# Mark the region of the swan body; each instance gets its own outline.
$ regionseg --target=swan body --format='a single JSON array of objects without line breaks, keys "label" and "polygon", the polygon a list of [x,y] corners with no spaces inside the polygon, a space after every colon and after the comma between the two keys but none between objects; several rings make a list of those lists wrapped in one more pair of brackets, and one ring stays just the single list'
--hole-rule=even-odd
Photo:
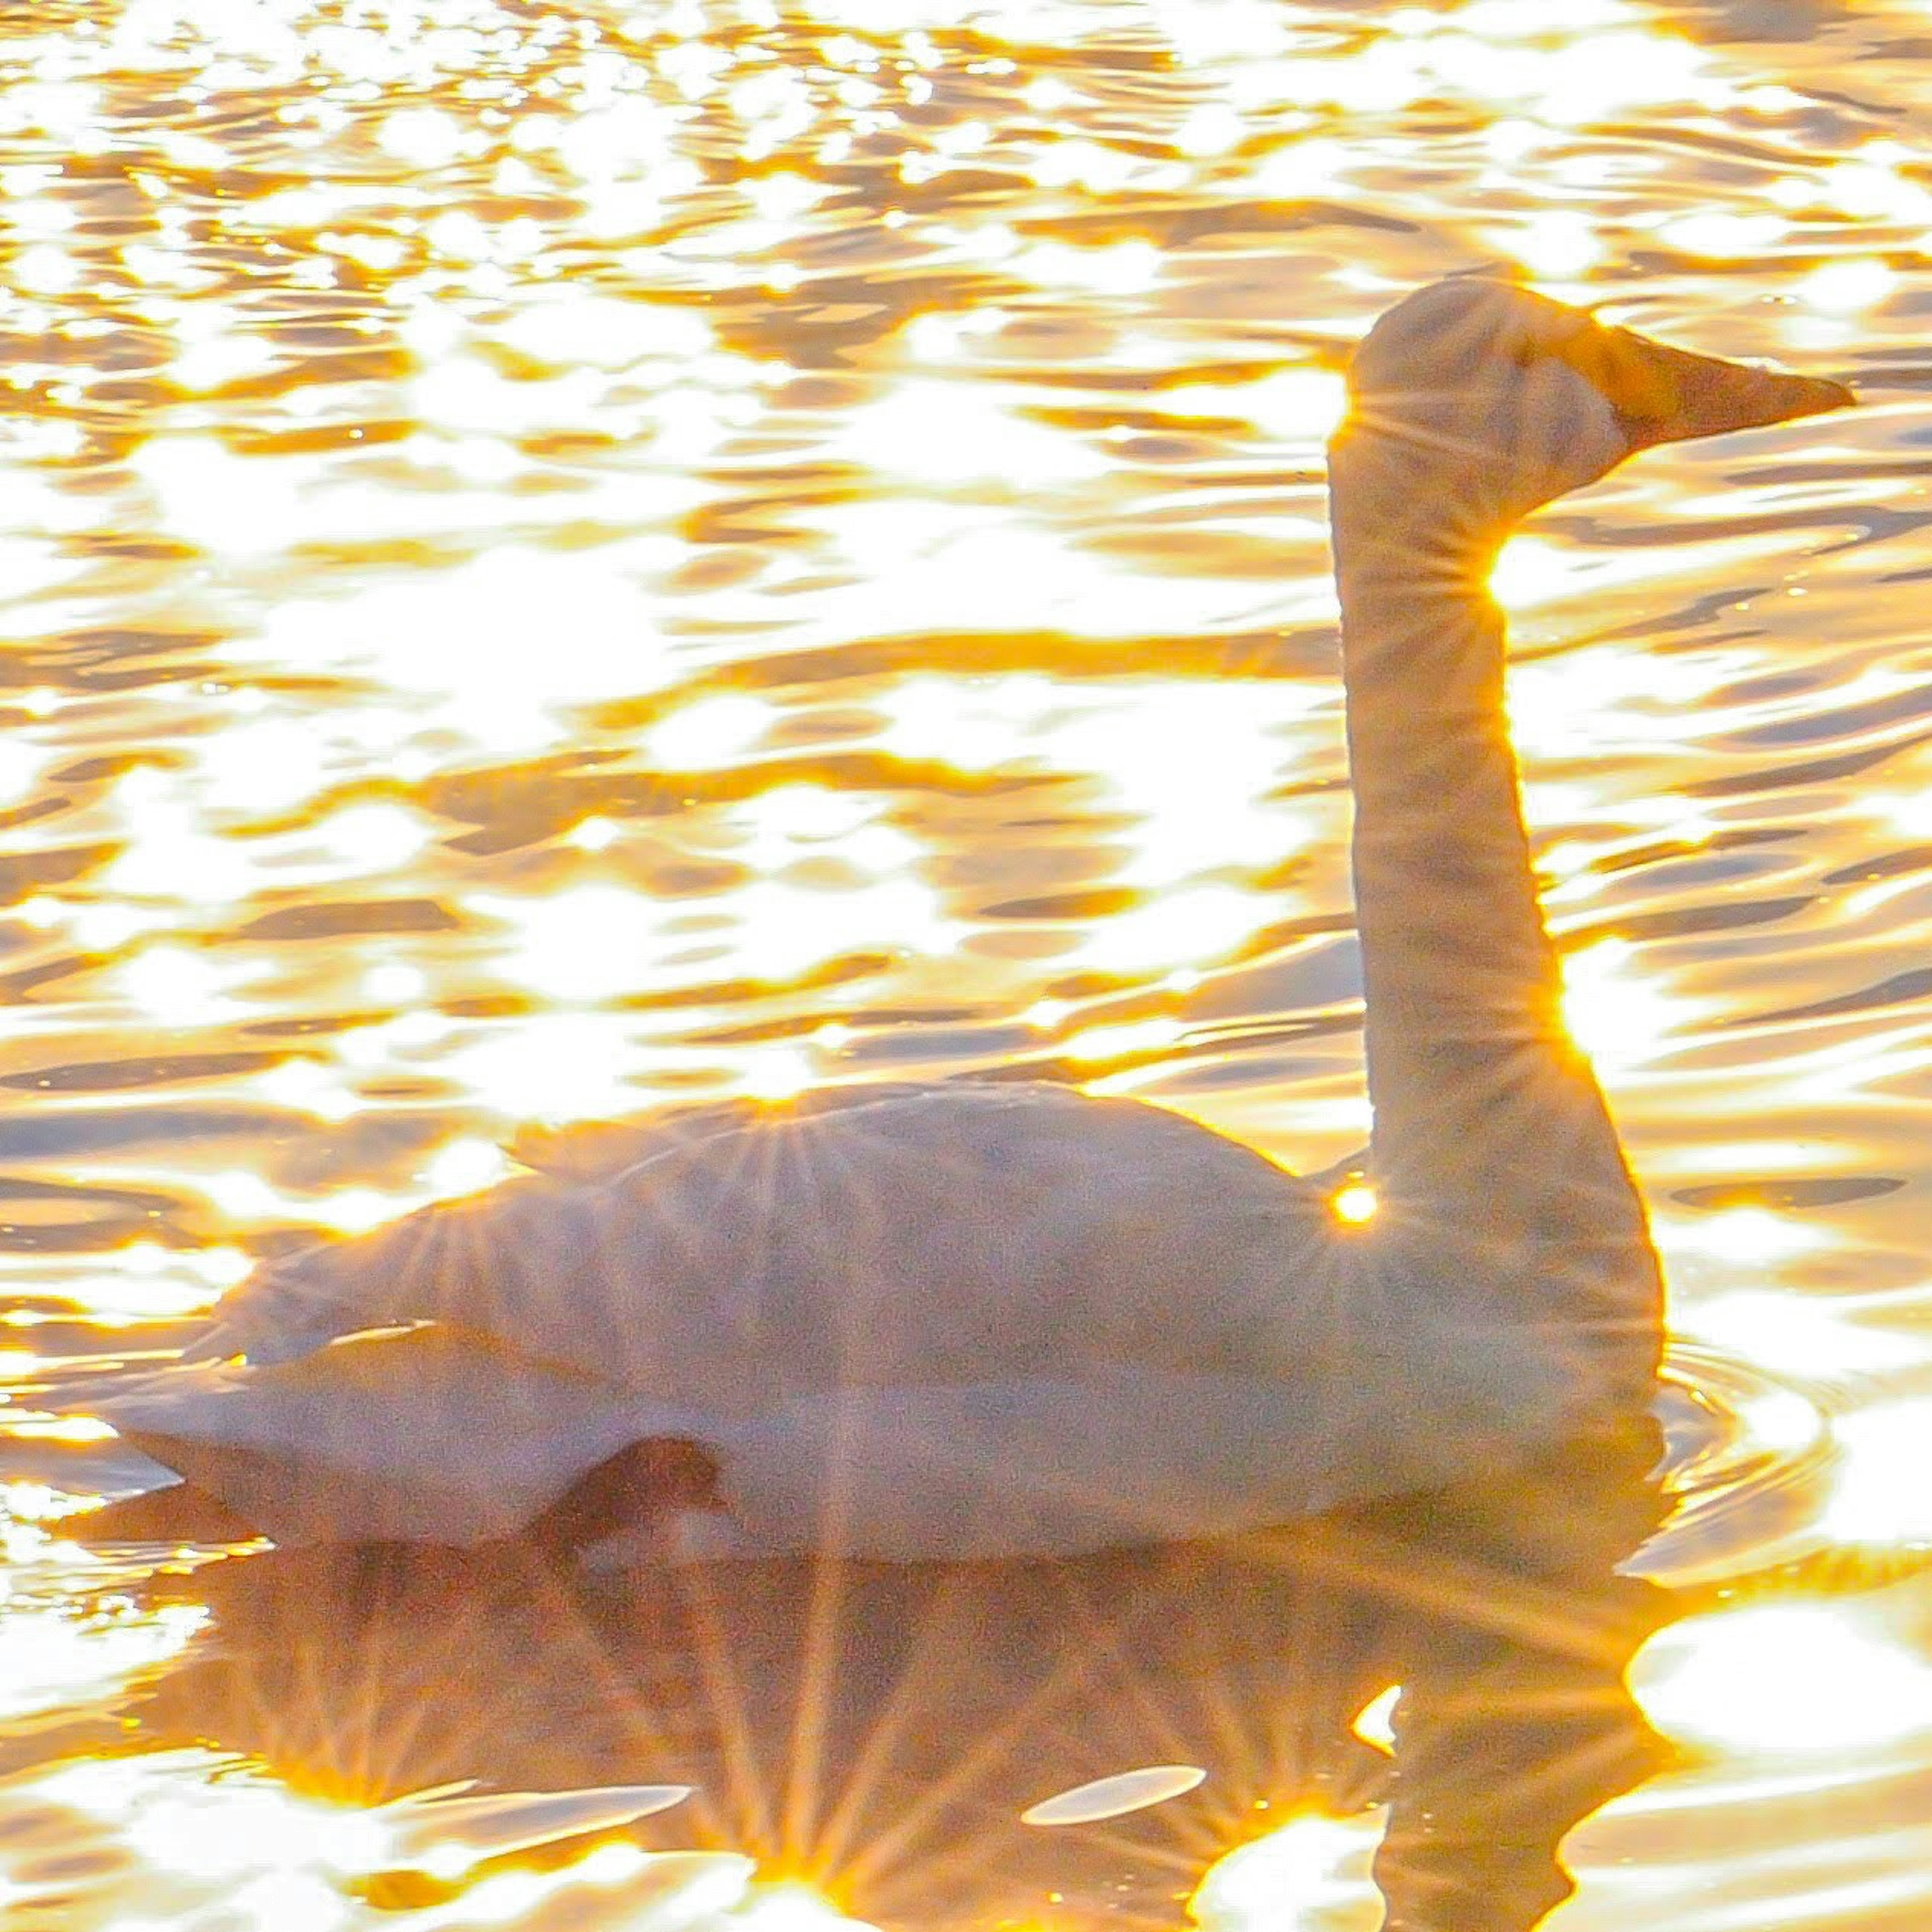
[{"label": "swan body", "polygon": [[692,1553],[760,1552],[826,1544],[892,1558],[1066,1551],[1236,1529],[1448,1477],[1484,1449],[1540,1435],[1560,1393],[1557,1369],[1474,1328],[1451,1306],[1402,1306],[1402,1285],[1314,1190],[1245,1147],[1160,1108],[1042,1085],[964,1083],[908,1088],[804,1112],[763,1108],[604,1174],[533,1175],[262,1270],[223,1302],[190,1366],[161,1371],[100,1406],[122,1434],[284,1543],[344,1534],[469,1542],[513,1532],[628,1442],[669,1438],[701,1444],[718,1464],[722,1510],[687,1513],[680,1544]]},{"label": "swan body", "polygon": [[674,1559],[813,1549],[897,1560],[1054,1554],[1238,1531],[1462,1476],[1649,1399],[1660,1344],[1660,1283],[1642,1210],[1594,1078],[1562,1032],[1502,715],[1502,622],[1481,584],[1496,547],[1524,514],[1650,442],[1780,420],[1849,401],[1838,386],[1688,356],[1503,283],[1471,278],[1421,291],[1384,317],[1356,358],[1352,418],[1330,449],[1375,1136],[1369,1160],[1384,1208],[1366,1227],[1342,1225],[1319,1185],[1157,1106],[1002,1081],[826,1090],[793,1108],[727,1107],[603,1131],[531,1153],[542,1171],[261,1270],[222,1301],[185,1364],[93,1392],[94,1412],[252,1527],[282,1541],[400,1538],[466,1544],[550,1525],[578,1549]]}]

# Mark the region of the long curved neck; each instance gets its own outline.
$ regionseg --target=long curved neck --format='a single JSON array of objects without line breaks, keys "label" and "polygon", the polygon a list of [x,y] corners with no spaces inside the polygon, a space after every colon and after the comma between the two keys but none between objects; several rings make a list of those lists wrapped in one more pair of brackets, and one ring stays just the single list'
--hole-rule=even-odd
[{"label": "long curved neck", "polygon": [[1503,618],[1484,584],[1490,556],[1474,543],[1434,531],[1419,538],[1406,519],[1356,519],[1345,496],[1334,517],[1350,759],[1355,813],[1352,859],[1366,978],[1367,1063],[1379,1166],[1386,1190],[1420,1186],[1430,1192],[1469,1160],[1493,1118],[1491,1096],[1464,1076],[1467,1063],[1529,1050],[1583,1074],[1560,1026],[1558,966],[1540,917],[1504,705]]},{"label": "long curved neck", "polygon": [[1352,860],[1366,994],[1366,1038],[1376,1176],[1393,1244],[1437,1258],[1432,1272],[1502,1318],[1580,1326],[1599,1340],[1633,1386],[1654,1373],[1661,1292],[1642,1208],[1592,1071],[1564,1030],[1558,962],[1541,920],[1504,705],[1504,626],[1484,582],[1502,532],[1430,512],[1408,491],[1376,484],[1400,481],[1399,469],[1384,478],[1353,467],[1335,476],[1334,516],[1355,819]]}]

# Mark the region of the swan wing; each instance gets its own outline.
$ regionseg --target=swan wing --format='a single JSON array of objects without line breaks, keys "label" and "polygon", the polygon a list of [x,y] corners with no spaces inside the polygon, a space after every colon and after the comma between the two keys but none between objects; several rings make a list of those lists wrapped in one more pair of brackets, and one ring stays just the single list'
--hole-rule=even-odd
[{"label": "swan wing", "polygon": [[[1459,1432],[1408,1413],[1430,1348],[1391,1344],[1427,1319],[1413,1304],[1395,1322],[1369,1244],[1340,1232],[1318,1192],[1250,1150],[1166,1109],[1052,1088],[993,1085],[910,1089],[830,1109],[757,1110],[590,1182],[536,1174],[266,1270],[222,1304],[200,1352],[248,1357],[248,1366],[208,1362],[160,1408],[120,1403],[107,1419],[281,1538],[386,1534],[462,1542],[514,1528],[624,1443],[653,1433],[689,1436],[714,1454],[728,1511],[714,1554],[818,1546],[884,1558],[1060,1552],[1248,1526],[1432,1478]],[[354,1332],[398,1323],[428,1324],[398,1336]],[[320,1470],[322,1502],[296,1494]]]},{"label": "swan wing", "polygon": [[1253,1151],[1166,1109],[1053,1088],[993,1084],[911,1089],[835,1109],[763,1110],[734,1127],[684,1141],[596,1183],[532,1176],[265,1269],[224,1300],[195,1354],[286,1360],[339,1333],[428,1320],[493,1337],[520,1354],[658,1399],[745,1417],[771,1412],[786,1396],[847,1386],[986,1381],[1103,1363],[1294,1375],[1333,1321],[1340,1285],[1333,1226],[1318,1195]]},{"label": "swan wing", "polygon": [[1437,1289],[1389,1244],[1336,1226],[1318,1192],[1242,1146],[1165,1109],[1049,1088],[922,1089],[834,1110],[770,1112],[676,1145],[593,1184],[535,1175],[266,1270],[222,1305],[204,1347],[250,1361],[206,1361],[100,1407],[110,1422],[280,1540],[391,1537],[462,1543],[514,1531],[628,1442],[669,1434],[701,1443],[716,1462],[726,1516],[703,1520],[690,1556],[819,1548],[890,1559],[1057,1553],[1238,1530],[1445,1479],[1536,1437],[1562,1405],[1562,1389],[1520,1337],[1456,1328]]},{"label": "swan wing", "polygon": [[210,1361],[166,1368],[94,1400],[89,1406],[136,1448],[221,1500],[240,1517],[278,1543],[414,1539],[461,1546],[514,1533],[558,1498],[586,1471],[640,1436],[675,1429],[686,1418],[669,1412],[654,1417],[603,1385],[525,1361],[481,1339],[430,1325],[344,1337],[292,1362],[261,1366]]},{"label": "swan wing", "polygon": [[[1114,1546],[1231,1534],[1340,1505],[1364,1494],[1363,1414],[1346,1382],[1320,1388],[1253,1377],[1115,1367],[1073,1378],[1046,1374],[1003,1382],[847,1390],[806,1397],[738,1436],[722,1460],[721,1487],[742,1548],[761,1553],[809,1547],[891,1562],[1067,1556]],[[1386,1451],[1376,1459],[1382,1478],[1396,1474]],[[1433,1474],[1410,1468],[1406,1487]]]}]

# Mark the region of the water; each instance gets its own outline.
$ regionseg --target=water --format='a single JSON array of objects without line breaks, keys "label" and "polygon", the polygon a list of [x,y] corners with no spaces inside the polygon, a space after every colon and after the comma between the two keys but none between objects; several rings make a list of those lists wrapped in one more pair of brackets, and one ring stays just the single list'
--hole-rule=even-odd
[{"label": "water", "polygon": [[[1175,1923],[1200,1874],[1216,1932],[1376,1922],[1371,1855],[1408,1924],[1858,1931],[1923,1924],[1932,1895],[1931,12],[1909,4],[927,6],[163,1],[13,9],[0,21],[0,1252],[9,1593],[0,1646],[0,1892],[10,1924],[149,1928],[766,1923],[793,1932],[902,1826],[909,1913],[965,1898],[945,1858],[992,1832],[1040,1914]],[[1856,380],[1856,414],[1649,456],[1543,518],[1504,556],[1517,650],[1510,698],[1575,1019],[1597,1058],[1655,1214],[1677,1339],[1674,1516],[1651,1527],[1642,1484],[1546,1470],[1510,1499],[1462,1499],[1448,1552],[1413,1522],[1360,1522],[1307,1538],[1262,1582],[1208,1564],[949,1599],[945,1614],[874,1582],[846,1606],[880,1658],[964,1631],[887,1766],[845,1732],[890,1705],[848,1682],[808,1798],[780,1789],[799,1709],[748,1690],[738,1757],[697,1790],[461,1813],[384,1808],[468,1778],[486,1792],[679,1786],[640,1684],[690,1663],[794,1660],[784,1580],[739,1603],[648,1606],[525,1577],[83,1556],[61,1536],[76,1501],[128,1487],[133,1463],[85,1422],[52,1418],[35,1372],[75,1357],[144,1358],[262,1255],[467,1190],[530,1123],[996,1064],[1144,1095],[1313,1168],[1364,1129],[1343,842],[1346,818],[1319,454],[1347,344],[1401,290],[1484,260],[1720,353]],[[1019,1826],[1055,1790],[1166,1763],[1116,1823]],[[793,1858],[647,1857],[640,1844]]]}]

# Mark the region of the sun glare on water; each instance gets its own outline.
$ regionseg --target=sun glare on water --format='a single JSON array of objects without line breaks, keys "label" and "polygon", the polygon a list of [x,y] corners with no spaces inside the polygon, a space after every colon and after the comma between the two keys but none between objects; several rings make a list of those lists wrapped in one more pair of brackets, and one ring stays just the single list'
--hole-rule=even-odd
[{"label": "sun glare on water", "polygon": [[1648,1647],[1634,1668],[1634,1685],[1652,1720],[1675,1738],[1738,1754],[1803,1756],[1854,1750],[1881,1753],[1932,1728],[1932,1665],[1881,1631],[1827,1604],[1792,1604],[1750,1606],[1674,1624]]},{"label": "sun glare on water", "polygon": [[[1510,541],[1488,586],[1510,621],[1509,722],[1564,1020],[1591,1059],[1647,1196],[1685,1377],[1720,1454],[1688,1427],[1692,1527],[1643,1576],[1737,1565],[1751,1589],[1660,1611],[1628,1675],[1687,1764],[1588,1820],[1562,1820],[1580,1894],[1550,1923],[1834,1932],[1932,1918],[1914,1796],[1930,1766],[1922,5],[1785,10],[1648,0],[78,0],[0,10],[0,1917],[31,1932],[830,1932],[850,1922],[749,1854],[666,1860],[649,1836],[718,1843],[728,1799],[776,1774],[741,1752],[730,1793],[676,1783],[639,1721],[620,1768],[538,1704],[554,1789],[528,1792],[480,1691],[450,1672],[399,1729],[271,1671],[238,1739],[199,1706],[164,1734],[170,1699],[245,1650],[251,1556],[80,1548],[79,1519],[144,1474],[130,1443],[51,1390],[163,1366],[223,1292],[286,1252],[474,1194],[518,1172],[518,1136],[824,1084],[1036,1072],[1192,1116],[1323,1174],[1326,1214],[1357,1258],[1377,1252],[1324,472],[1354,342],[1401,292],[1474,267],[1690,346],[1856,378],[1864,406],[1827,422],[1650,452]],[[1103,1864],[1178,1819],[1157,1880],[1208,1932],[1365,1932],[1417,1660],[1324,1628],[1295,1663],[1365,1783],[1331,1818],[1326,1769],[1254,1808],[1189,1718],[1124,1758],[1042,1771],[988,1812],[1027,1843]],[[1748,1810],[1761,1844],[1671,1862]],[[1085,1907],[1046,1894],[1010,1922],[1060,1932]]]}]

